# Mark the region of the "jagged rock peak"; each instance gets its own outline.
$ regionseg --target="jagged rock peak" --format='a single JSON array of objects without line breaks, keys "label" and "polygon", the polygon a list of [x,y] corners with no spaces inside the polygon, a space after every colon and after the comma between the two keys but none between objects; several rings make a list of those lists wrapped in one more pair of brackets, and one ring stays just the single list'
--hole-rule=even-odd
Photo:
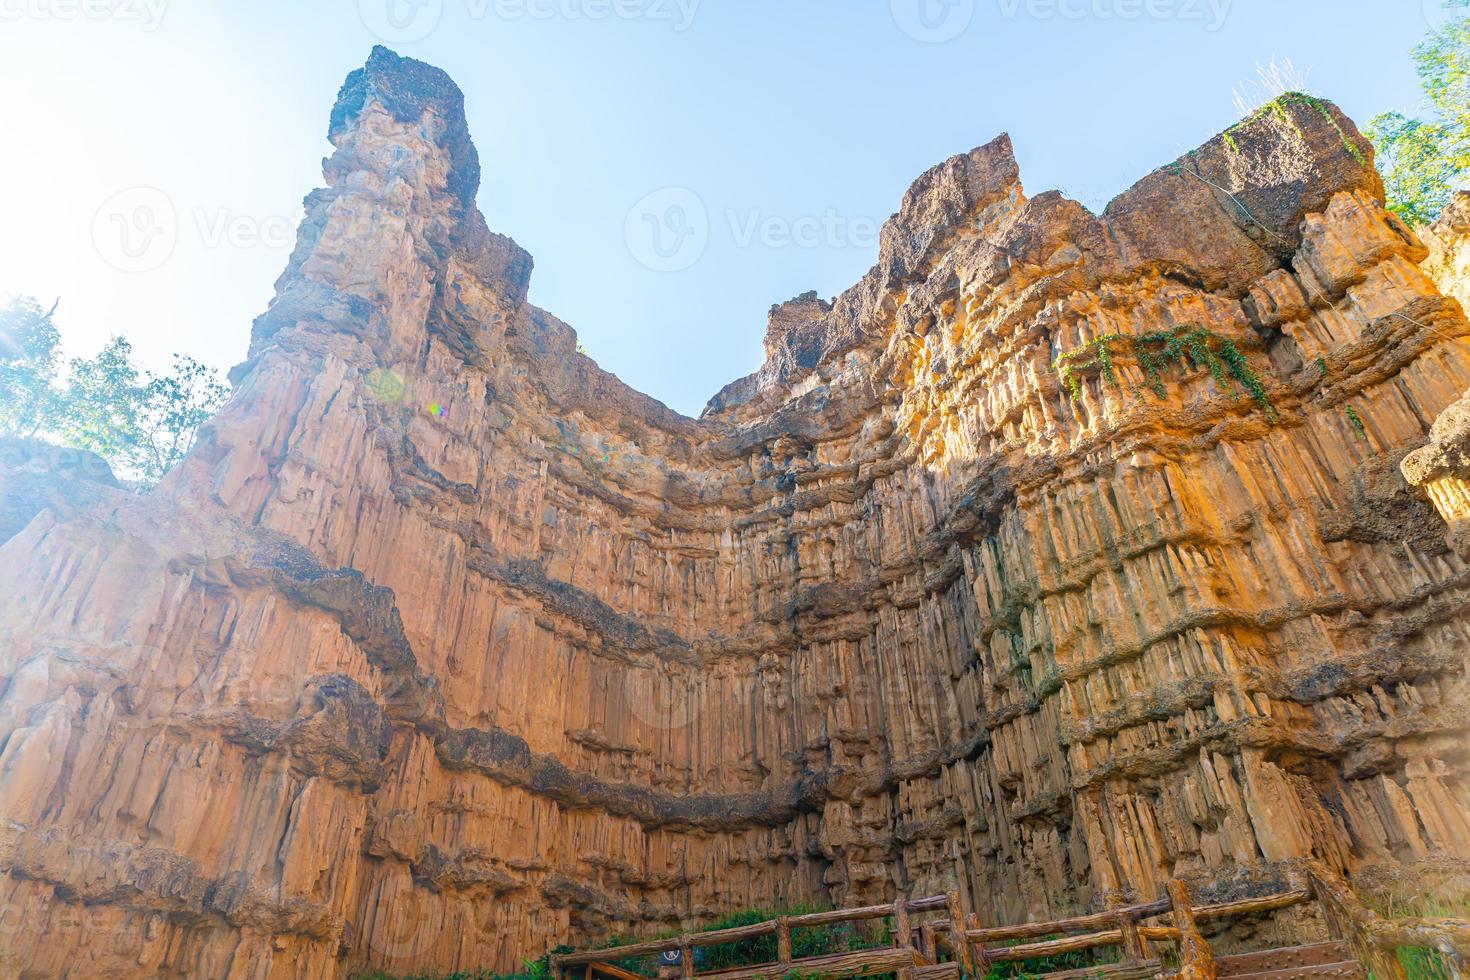
[{"label": "jagged rock peak", "polygon": [[429,115],[437,120],[434,134],[437,142],[448,151],[450,162],[449,190],[466,206],[471,204],[479,187],[480,169],[478,154],[470,137],[464,110],[464,94],[446,72],[424,62],[404,57],[381,45],[376,45],[362,68],[353,71],[346,78],[331,112],[328,137],[335,145],[368,104],[377,101],[401,123],[420,123]]}]

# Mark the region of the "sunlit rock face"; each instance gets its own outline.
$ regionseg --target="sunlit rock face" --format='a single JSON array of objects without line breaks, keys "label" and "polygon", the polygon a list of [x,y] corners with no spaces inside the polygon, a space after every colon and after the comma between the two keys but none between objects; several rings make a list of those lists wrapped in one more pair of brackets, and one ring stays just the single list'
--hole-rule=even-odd
[{"label": "sunlit rock face", "polygon": [[1450,205],[1435,224],[1421,233],[1430,253],[1423,264],[1425,270],[1436,282],[1444,293],[1459,300],[1463,306],[1470,306],[1470,191],[1461,191],[1455,195]]},{"label": "sunlit rock face", "polygon": [[1333,106],[1295,99],[1144,178],[1099,216],[1055,193],[1027,198],[1005,137],[924,173],[885,228],[877,265],[831,304],[810,295],[773,309],[766,368],[726,389],[697,421],[628,389],[577,352],[573,330],[526,301],[530,256],[487,228],[473,201],[479,175],[457,88],[439,71],[379,49],[346,83],[330,120],[334,152],[228,405],[159,490],[143,498],[100,483],[49,498],[0,548],[0,976],[344,977],[362,969],[508,968],[554,944],[690,924],[738,907],[857,903],[955,889],[985,921],[1018,921],[1155,896],[1171,874],[1219,897],[1254,887],[1309,854],[1348,870],[1418,874],[1470,851],[1466,726],[1470,571],[1439,512],[1401,476],[1400,462],[1470,382],[1470,323],[1419,266],[1428,249],[1384,210],[1367,143]]},{"label": "sunlit rock face", "polygon": [[[1470,391],[1458,401],[1445,409],[1435,421],[1427,444],[1405,458],[1402,468],[1408,482],[1423,489],[1447,524],[1447,541],[1461,557],[1470,560]],[[1446,295],[1454,297],[1464,306],[1470,306],[1470,192],[1460,192],[1438,221],[1422,234],[1430,253],[1423,266]]]}]

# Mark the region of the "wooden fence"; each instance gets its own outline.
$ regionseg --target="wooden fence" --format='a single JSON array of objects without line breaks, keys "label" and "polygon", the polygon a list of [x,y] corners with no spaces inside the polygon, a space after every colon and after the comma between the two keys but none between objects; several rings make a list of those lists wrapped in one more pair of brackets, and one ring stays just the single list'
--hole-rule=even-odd
[{"label": "wooden fence", "polygon": [[[669,979],[778,980],[790,976],[859,977],[893,973],[903,980],[954,980],[985,975],[991,964],[1053,957],[1061,954],[1108,947],[1121,947],[1121,961],[1053,975],[1060,980],[1101,977],[1111,980],[1144,980],[1164,971],[1154,945],[1169,944],[1177,953],[1176,980],[1216,980],[1213,952],[1198,927],[1201,921],[1268,912],[1315,900],[1320,903],[1333,938],[1344,940],[1377,980],[1408,980],[1396,954],[1402,945],[1437,950],[1454,980],[1470,980],[1470,921],[1457,919],[1385,920],[1365,908],[1346,884],[1319,865],[1309,864],[1298,877],[1301,885],[1280,893],[1222,904],[1194,906],[1182,881],[1169,881],[1162,899],[1071,918],[1007,926],[981,927],[975,914],[964,916],[956,893],[889,904],[781,917],[753,924],[603,949],[551,956],[554,980],[647,980],[618,966],[615,961],[678,951],[679,965],[662,969]],[[892,943],[886,947],[793,958],[792,930],[892,917]],[[776,959],[769,964],[697,972],[694,949],[770,936],[776,936]],[[1148,920],[1168,915],[1167,924],[1150,924]]]}]

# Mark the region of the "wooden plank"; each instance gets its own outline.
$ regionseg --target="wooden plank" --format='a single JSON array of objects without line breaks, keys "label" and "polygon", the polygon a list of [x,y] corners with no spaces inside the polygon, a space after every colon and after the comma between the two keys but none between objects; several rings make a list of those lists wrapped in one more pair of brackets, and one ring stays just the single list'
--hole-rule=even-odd
[{"label": "wooden plank", "polygon": [[594,973],[600,975],[612,978],[616,980],[649,980],[644,976],[621,968],[611,963],[593,963],[587,965],[588,976],[591,977]]},{"label": "wooden plank", "polygon": [[660,953],[678,948],[678,937],[594,950],[560,955],[559,962],[565,965],[580,965],[588,963],[599,963],[611,960],[643,956]]},{"label": "wooden plank", "polygon": [[1044,974],[1045,980],[1092,980],[1097,977],[1101,980],[1151,980],[1162,968],[1161,962],[1157,959],[1136,963],[1101,964],[1090,967]]},{"label": "wooden plank", "polygon": [[1079,951],[1101,946],[1114,946],[1123,944],[1122,933],[1116,929],[1100,932],[1030,944],[1006,947],[992,947],[986,950],[986,962],[1011,961],[1047,957],[1063,953]]},{"label": "wooden plank", "polygon": [[1347,944],[1339,941],[1269,949],[1246,953],[1217,957],[1216,964],[1219,977],[1223,978],[1325,965],[1337,964],[1355,959]]},{"label": "wooden plank", "polygon": [[1031,938],[1059,933],[1078,932],[1101,928],[1113,925],[1119,912],[1125,912],[1139,919],[1169,912],[1170,906],[1166,898],[1154,902],[1129,906],[1122,909],[1059,920],[1010,926],[991,927],[969,931],[970,938],[975,941],[990,943],[1016,939]]},{"label": "wooden plank", "polygon": [[1193,908],[1193,916],[1196,921],[1207,919],[1250,914],[1280,909],[1308,901],[1312,896],[1311,890],[1301,889],[1262,897]]},{"label": "wooden plank", "polygon": [[884,905],[804,914],[788,918],[793,929],[826,925],[849,921],[858,921],[885,917],[892,914],[893,905]]},{"label": "wooden plank", "polygon": [[[972,942],[991,943],[1056,934],[1091,930],[1118,925],[1120,915],[1135,921],[1171,911],[1168,898],[1152,902],[1132,905],[1115,910],[1058,920],[966,930]],[[1193,910],[1195,920],[1256,913],[1287,907],[1310,899],[1310,891],[1294,890],[1268,896],[1203,907]],[[938,922],[935,929],[943,930],[950,927]]]},{"label": "wooden plank", "polygon": [[820,956],[794,960],[787,969],[778,964],[738,968],[698,974],[699,980],[783,980],[789,971],[804,975],[815,973],[843,976],[868,976],[897,972],[914,967],[915,949],[900,947],[884,947],[875,949]]},{"label": "wooden plank", "polygon": [[678,938],[688,940],[694,947],[704,947],[756,938],[777,932],[777,920],[768,920],[763,922],[717,930],[687,934]]},{"label": "wooden plank", "polygon": [[948,895],[941,895],[907,901],[907,907],[910,912],[927,912],[944,910],[948,905]]},{"label": "wooden plank", "polygon": [[1347,961],[1294,968],[1286,968],[1265,973],[1239,975],[1231,980],[1368,980],[1367,970],[1357,959]]},{"label": "wooden plank", "polygon": [[915,968],[912,972],[913,980],[960,980],[961,975],[957,961]]}]

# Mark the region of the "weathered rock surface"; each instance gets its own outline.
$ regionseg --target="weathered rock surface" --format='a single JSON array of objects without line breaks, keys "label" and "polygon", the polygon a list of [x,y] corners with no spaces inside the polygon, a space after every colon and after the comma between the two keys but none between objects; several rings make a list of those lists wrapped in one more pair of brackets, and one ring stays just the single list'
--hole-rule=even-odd
[{"label": "weathered rock surface", "polygon": [[[1443,411],[1431,427],[1429,443],[1406,457],[1402,468],[1408,482],[1424,490],[1447,525],[1447,541],[1461,557],[1470,559],[1470,391]],[[1430,252],[1423,266],[1446,295],[1458,299],[1463,307],[1470,307],[1470,192],[1460,192],[1435,225],[1425,231],[1424,238]]]},{"label": "weathered rock surface", "polygon": [[0,542],[8,540],[21,530],[40,512],[58,501],[74,504],[92,499],[94,485],[117,489],[120,485],[107,462],[93,452],[56,446],[33,438],[0,437],[0,501]]},{"label": "weathered rock surface", "polygon": [[1450,205],[1435,224],[1424,231],[1423,237],[1429,253],[1423,264],[1425,270],[1436,282],[1444,293],[1459,300],[1463,306],[1470,307],[1470,190],[1456,193]]},{"label": "weathered rock surface", "polygon": [[[479,173],[457,90],[442,73],[380,49],[348,81],[331,116],[333,155],[228,405],[160,489],[145,498],[100,486],[85,505],[57,499],[0,546],[0,976],[339,977],[369,965],[404,971],[511,965],[549,945],[802,900],[840,904],[955,888],[986,921],[1061,914],[1155,891],[1169,874],[1221,896],[1268,880],[1290,859],[1315,854],[1347,870],[1441,866],[1470,852],[1466,748],[1470,567],[1444,543],[1444,521],[1399,476],[1399,462],[1470,382],[1470,322],[1419,267],[1427,249],[1383,210],[1367,144],[1332,106],[1296,99],[1147,177],[1098,216],[1055,193],[1026,197],[1005,137],[923,174],[885,229],[875,269],[831,304],[806,296],[773,311],[766,366],[691,421],[628,389],[576,352],[572,330],[526,302],[530,257],[487,229],[472,201]],[[1169,336],[1207,345],[1214,358],[1162,360]]]}]

